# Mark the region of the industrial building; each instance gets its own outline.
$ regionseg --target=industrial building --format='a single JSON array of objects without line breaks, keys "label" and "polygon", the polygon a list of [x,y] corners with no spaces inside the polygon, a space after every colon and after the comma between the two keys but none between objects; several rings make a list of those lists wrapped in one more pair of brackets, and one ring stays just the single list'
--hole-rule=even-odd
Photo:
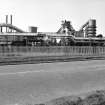
[{"label": "industrial building", "polygon": [[93,19],[88,20],[77,32],[72,26],[70,21],[62,21],[62,23],[60,29],[56,32],[51,33],[47,32],[39,32],[37,31],[37,27],[32,26],[30,27],[28,32],[26,32],[19,28],[13,25],[12,19],[12,15],[10,15],[10,24],[8,21],[8,15],[6,15],[6,23],[0,23],[0,45],[4,45],[19,46],[104,46],[105,44],[105,39],[101,34],[99,35],[96,34],[96,21],[97,20]]}]

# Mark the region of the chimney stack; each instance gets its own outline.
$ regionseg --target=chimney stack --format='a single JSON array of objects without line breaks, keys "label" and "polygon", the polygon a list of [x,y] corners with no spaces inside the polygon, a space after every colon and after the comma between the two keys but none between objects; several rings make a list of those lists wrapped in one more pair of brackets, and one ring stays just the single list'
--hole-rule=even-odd
[{"label": "chimney stack", "polygon": [[8,24],[8,15],[6,15],[6,24]]},{"label": "chimney stack", "polygon": [[12,26],[12,15],[10,15],[10,23]]},{"label": "chimney stack", "polygon": [[[6,15],[6,24],[8,24],[8,15]],[[6,28],[6,33],[8,30],[6,26]]]}]

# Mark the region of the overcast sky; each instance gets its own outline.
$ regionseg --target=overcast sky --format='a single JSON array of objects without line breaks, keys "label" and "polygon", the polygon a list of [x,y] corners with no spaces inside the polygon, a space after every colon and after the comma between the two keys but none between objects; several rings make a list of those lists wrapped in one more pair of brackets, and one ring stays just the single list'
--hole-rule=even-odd
[{"label": "overcast sky", "polygon": [[71,21],[74,28],[77,30],[87,21],[91,18],[96,19],[97,21],[97,34],[99,34],[100,33],[105,35],[105,0],[1,0],[0,5],[0,22],[5,22],[5,15],[8,15],[13,14],[13,24],[21,28],[26,31],[27,29],[28,31],[28,26],[37,26],[39,27],[38,30],[43,32],[55,32],[60,28],[61,22],[61,21],[66,19]]}]

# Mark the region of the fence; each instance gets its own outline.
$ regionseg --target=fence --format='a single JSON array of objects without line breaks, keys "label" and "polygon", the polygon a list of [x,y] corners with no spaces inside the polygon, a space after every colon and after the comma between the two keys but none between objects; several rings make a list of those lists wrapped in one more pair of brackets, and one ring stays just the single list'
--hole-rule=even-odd
[{"label": "fence", "polygon": [[88,56],[104,56],[105,54],[105,47],[95,46],[97,47],[87,46],[39,46],[41,47],[33,46],[23,46],[25,47],[21,46],[0,46],[0,54],[1,56],[8,55],[24,56],[69,56],[67,57],[71,56],[69,57],[74,56],[85,56],[83,57]]}]

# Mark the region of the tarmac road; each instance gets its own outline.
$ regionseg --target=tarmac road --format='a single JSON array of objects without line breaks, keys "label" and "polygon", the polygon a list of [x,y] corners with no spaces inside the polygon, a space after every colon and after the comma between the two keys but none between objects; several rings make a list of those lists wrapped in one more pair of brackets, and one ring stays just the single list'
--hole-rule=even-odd
[{"label": "tarmac road", "polygon": [[86,92],[97,89],[105,89],[105,60],[89,60],[88,61],[60,62],[52,63],[32,64],[14,65],[10,65],[0,66],[0,105],[11,105],[18,104],[27,105],[30,103],[34,103],[34,104],[38,103],[45,102],[58,97],[71,95],[74,94],[79,94],[83,92]]}]

